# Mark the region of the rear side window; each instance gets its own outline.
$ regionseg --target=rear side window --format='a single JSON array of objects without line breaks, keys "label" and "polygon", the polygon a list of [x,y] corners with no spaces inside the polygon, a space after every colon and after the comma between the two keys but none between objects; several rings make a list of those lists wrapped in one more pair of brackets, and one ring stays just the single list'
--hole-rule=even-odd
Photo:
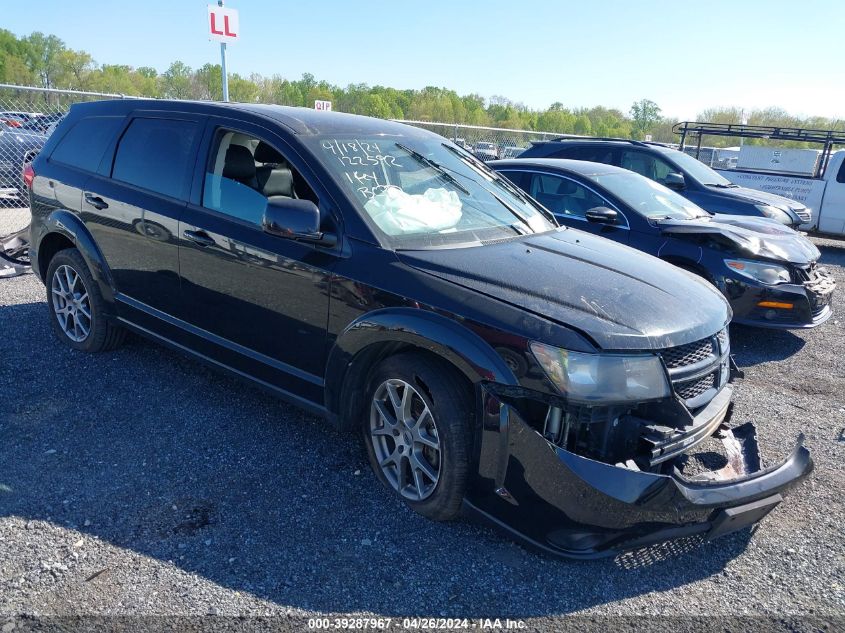
[{"label": "rear side window", "polygon": [[845,162],[844,160],[841,166],[837,175],[837,179],[836,179],[838,183],[845,183]]},{"label": "rear side window", "polygon": [[124,120],[124,117],[89,117],[80,120],[63,136],[49,158],[50,161],[64,164],[83,170],[92,172],[96,171],[105,152]]},{"label": "rear side window", "polygon": [[596,145],[594,146],[585,146],[563,147],[554,155],[559,158],[566,158],[576,160],[588,161],[606,164],[613,164],[613,148],[605,146]]},{"label": "rear side window", "polygon": [[124,134],[118,146],[112,173],[113,178],[151,191],[177,198],[182,197],[187,175],[192,169],[195,157],[192,150],[197,132],[197,125],[192,121],[136,118],[130,125]]}]

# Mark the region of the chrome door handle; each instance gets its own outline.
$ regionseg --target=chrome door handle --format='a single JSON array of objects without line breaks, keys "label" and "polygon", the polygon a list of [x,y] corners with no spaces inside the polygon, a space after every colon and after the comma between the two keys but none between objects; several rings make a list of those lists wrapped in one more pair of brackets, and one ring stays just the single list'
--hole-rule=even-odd
[{"label": "chrome door handle", "polygon": [[215,242],[214,239],[210,237],[207,233],[201,230],[196,231],[190,230],[184,230],[183,233],[184,238],[202,247],[214,246]]}]

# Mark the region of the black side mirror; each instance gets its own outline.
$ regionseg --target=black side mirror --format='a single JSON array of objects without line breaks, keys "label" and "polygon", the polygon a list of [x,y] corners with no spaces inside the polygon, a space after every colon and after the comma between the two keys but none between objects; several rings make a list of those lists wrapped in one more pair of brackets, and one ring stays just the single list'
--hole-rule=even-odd
[{"label": "black side mirror", "polygon": [[596,207],[586,211],[585,217],[589,222],[605,224],[615,224],[618,216],[617,212],[613,209],[606,207]]},{"label": "black side mirror", "polygon": [[329,246],[335,245],[336,237],[332,234],[320,232],[320,213],[318,208],[311,200],[296,199],[279,196],[275,196],[268,199],[263,220],[263,230],[269,234],[284,238],[309,242]]},{"label": "black side mirror", "polygon": [[679,173],[672,172],[667,174],[663,182],[664,186],[673,190],[682,190],[686,188],[685,180],[683,175]]}]

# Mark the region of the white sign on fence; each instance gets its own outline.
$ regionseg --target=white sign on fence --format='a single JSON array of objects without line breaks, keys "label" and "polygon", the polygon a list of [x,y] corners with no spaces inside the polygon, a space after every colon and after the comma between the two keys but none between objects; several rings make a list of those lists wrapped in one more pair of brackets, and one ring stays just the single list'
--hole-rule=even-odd
[{"label": "white sign on fence", "polygon": [[239,27],[239,19],[237,10],[213,5],[208,5],[208,18],[209,36],[210,40],[228,43],[237,42],[240,34]]},{"label": "white sign on fence", "polygon": [[314,109],[320,111],[332,111],[332,102],[330,101],[319,100],[315,100]]}]

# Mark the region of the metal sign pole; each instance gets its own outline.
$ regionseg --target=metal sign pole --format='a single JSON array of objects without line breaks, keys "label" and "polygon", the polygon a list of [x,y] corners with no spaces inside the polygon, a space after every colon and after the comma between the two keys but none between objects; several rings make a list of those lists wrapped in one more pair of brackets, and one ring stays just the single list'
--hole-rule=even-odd
[{"label": "metal sign pole", "polygon": [[[220,46],[221,54],[222,89],[222,97],[224,102],[228,102],[229,100],[228,81],[226,59],[226,50],[227,46],[225,42],[221,42]],[[218,7],[224,7],[224,0],[218,0]]]}]

